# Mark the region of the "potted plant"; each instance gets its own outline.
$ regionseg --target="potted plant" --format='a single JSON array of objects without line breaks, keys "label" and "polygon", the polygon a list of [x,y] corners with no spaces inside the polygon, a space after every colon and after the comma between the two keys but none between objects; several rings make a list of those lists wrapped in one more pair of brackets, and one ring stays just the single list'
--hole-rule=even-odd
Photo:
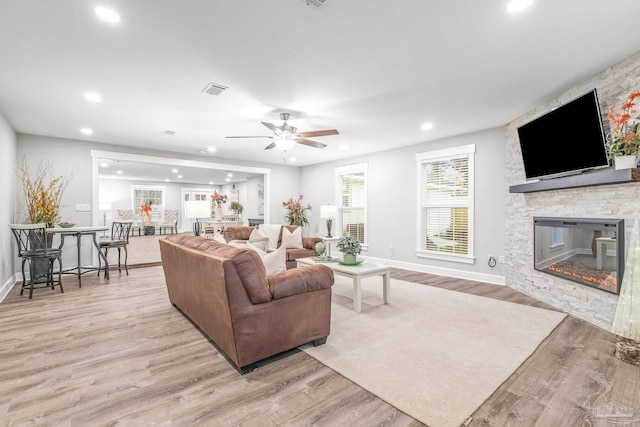
[{"label": "potted plant", "polygon": [[299,199],[295,200],[291,198],[287,201],[283,202],[283,205],[287,210],[286,218],[290,226],[291,225],[303,226],[309,223],[306,217],[306,211],[313,209],[309,203],[306,207],[302,205],[303,195],[299,195]]},{"label": "potted plant", "polygon": [[230,208],[234,213],[238,214],[242,214],[243,208],[243,207],[238,201],[234,201],[232,202],[231,203]]},{"label": "potted plant", "polygon": [[342,237],[337,243],[337,247],[343,254],[343,264],[357,264],[357,256],[361,251],[361,246],[358,240],[350,235]]},{"label": "potted plant", "polygon": [[609,106],[609,111],[607,118],[611,125],[611,132],[607,134],[606,143],[607,156],[609,160],[614,159],[615,169],[635,168],[637,164],[637,158],[640,145],[640,136],[638,133],[640,122],[640,116],[636,108],[635,99],[640,97],[640,91],[636,91],[629,94],[628,99],[621,106],[619,111],[615,112],[613,106]]},{"label": "potted plant", "polygon": [[223,219],[222,208],[222,204],[226,204],[228,197],[227,195],[223,195],[214,190],[214,194],[212,196],[212,207],[214,208],[215,216],[216,221],[220,221]]}]

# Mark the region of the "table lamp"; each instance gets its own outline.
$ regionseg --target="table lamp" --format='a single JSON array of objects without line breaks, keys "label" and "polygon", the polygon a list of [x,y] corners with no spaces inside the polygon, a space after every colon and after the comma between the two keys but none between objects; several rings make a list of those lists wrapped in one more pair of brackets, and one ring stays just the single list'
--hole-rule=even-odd
[{"label": "table lamp", "polygon": [[202,228],[202,224],[200,223],[199,218],[209,218],[211,214],[210,202],[206,201],[185,201],[185,217],[194,220],[193,227],[193,231],[195,236],[200,236]]},{"label": "table lamp", "polygon": [[335,219],[337,214],[337,207],[334,205],[322,205],[320,209],[320,218],[326,219],[327,231],[327,237],[332,237],[331,232],[333,219]]}]

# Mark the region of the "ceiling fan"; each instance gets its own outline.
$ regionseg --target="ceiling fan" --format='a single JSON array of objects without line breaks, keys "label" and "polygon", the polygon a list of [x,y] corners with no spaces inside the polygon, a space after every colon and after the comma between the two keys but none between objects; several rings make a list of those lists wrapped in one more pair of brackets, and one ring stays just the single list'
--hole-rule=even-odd
[{"label": "ceiling fan", "polygon": [[275,136],[228,136],[225,138],[267,138],[274,139],[274,142],[265,147],[265,150],[271,149],[277,147],[283,151],[287,151],[294,147],[296,143],[316,148],[325,148],[326,144],[320,143],[306,138],[309,137],[318,137],[322,136],[335,135],[339,133],[336,129],[301,132],[297,132],[297,128],[287,124],[287,121],[290,117],[290,113],[280,113],[280,117],[283,122],[282,126],[275,126],[274,124],[266,122],[260,122],[267,128],[274,132]]}]

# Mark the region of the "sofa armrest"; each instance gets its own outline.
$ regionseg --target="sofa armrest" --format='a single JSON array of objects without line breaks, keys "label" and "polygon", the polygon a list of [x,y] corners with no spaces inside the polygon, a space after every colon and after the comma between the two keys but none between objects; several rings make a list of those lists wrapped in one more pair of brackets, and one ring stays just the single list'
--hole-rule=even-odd
[{"label": "sofa armrest", "polygon": [[303,237],[302,239],[303,247],[306,249],[310,249],[315,251],[315,245],[320,242],[322,242],[322,238],[320,237]]},{"label": "sofa armrest", "polygon": [[329,288],[334,284],[334,278],[333,271],[328,267],[324,265],[313,265],[307,267],[288,270],[267,277],[270,291],[274,300],[281,299],[294,295]]}]

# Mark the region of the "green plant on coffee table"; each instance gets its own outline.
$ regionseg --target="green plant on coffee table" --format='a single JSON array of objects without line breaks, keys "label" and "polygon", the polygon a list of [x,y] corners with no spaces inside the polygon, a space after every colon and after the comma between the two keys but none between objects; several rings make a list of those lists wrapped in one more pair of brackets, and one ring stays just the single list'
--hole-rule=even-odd
[{"label": "green plant on coffee table", "polygon": [[361,246],[358,240],[351,236],[349,235],[343,237],[337,242],[337,246],[339,250],[343,253],[357,255],[361,252]]}]

